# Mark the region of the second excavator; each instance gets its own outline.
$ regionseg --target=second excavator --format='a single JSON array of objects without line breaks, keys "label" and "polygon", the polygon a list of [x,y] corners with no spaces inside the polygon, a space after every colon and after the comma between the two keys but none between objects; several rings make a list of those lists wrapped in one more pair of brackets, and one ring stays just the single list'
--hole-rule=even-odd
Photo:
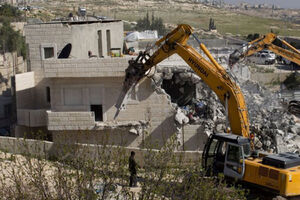
[{"label": "second excavator", "polygon": [[[241,48],[236,50],[230,55],[229,60],[229,65],[233,65],[238,62],[242,59],[252,55],[257,52],[259,52],[265,49],[267,49],[273,52],[278,55],[279,55],[288,60],[299,65],[300,65],[300,51],[294,47],[284,40],[280,39],[276,34],[272,33],[269,33],[256,39],[250,42],[245,46]],[[287,48],[283,48],[284,45]]]},{"label": "second excavator", "polygon": [[[229,57],[229,65],[233,66],[235,64],[243,59],[263,50],[266,49],[271,51],[285,59],[288,60],[296,65],[300,66],[300,51],[284,40],[279,38],[276,34],[272,33],[269,33],[256,39],[250,42],[245,46],[239,49],[236,49]],[[291,99],[288,103],[288,111],[293,114],[298,115],[300,116],[300,101],[298,100]]]},{"label": "second excavator", "polygon": [[[223,173],[227,177],[270,189],[284,196],[296,196],[300,195],[300,159],[299,155],[291,153],[273,154],[269,155],[261,153],[253,154],[253,139],[250,134],[249,127],[248,113],[244,97],[240,88],[232,79],[229,73],[220,65],[216,61],[204,45],[192,33],[192,28],[188,25],[182,24],[155,43],[156,50],[151,56],[148,50],[140,53],[138,57],[134,60],[129,61],[129,66],[126,70],[125,80],[121,94],[116,104],[118,111],[115,118],[124,106],[124,101],[132,89],[134,87],[148,75],[150,69],[160,62],[174,54],[178,54],[195,72],[216,94],[224,107],[230,124],[231,133],[217,133],[210,135],[205,146],[202,157],[202,167],[212,174]],[[191,35],[199,42],[200,48],[209,59],[206,59],[192,47],[186,43]]]}]

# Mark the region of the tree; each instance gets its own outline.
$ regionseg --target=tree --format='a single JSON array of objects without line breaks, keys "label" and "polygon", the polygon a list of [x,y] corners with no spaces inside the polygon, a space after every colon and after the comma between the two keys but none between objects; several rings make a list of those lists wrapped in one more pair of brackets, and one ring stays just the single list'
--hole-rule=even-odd
[{"label": "tree", "polygon": [[15,21],[20,21],[22,18],[22,12],[17,9],[17,8],[12,6],[8,4],[5,4],[0,7],[0,21],[2,22],[6,20]]},{"label": "tree", "polygon": [[162,17],[161,19],[160,17],[156,18],[154,17],[154,13],[152,13],[152,20],[150,23],[149,14],[147,11],[146,17],[142,18],[137,21],[136,30],[140,31],[147,30],[157,30],[159,35],[164,35],[166,33],[166,29],[163,23]]},{"label": "tree", "polygon": [[150,22],[148,14],[148,13],[147,11],[147,16],[143,18],[138,20],[137,22],[136,29],[139,31],[145,30],[149,30],[150,26]]},{"label": "tree", "polygon": [[210,18],[209,27],[209,31],[214,30],[216,30],[216,26],[214,22],[214,19]]},{"label": "tree", "polygon": [[151,30],[157,30],[159,35],[165,35],[166,31],[166,29],[163,23],[163,22],[162,18],[158,17],[160,18],[155,18],[150,27]]},{"label": "tree", "polygon": [[155,19],[154,14],[154,12],[152,12],[152,18],[151,22],[153,23]]},{"label": "tree", "polygon": [[[51,151],[46,151],[42,148],[45,141],[39,140],[29,141],[20,139],[16,140],[11,144],[20,146],[20,151],[23,156],[0,152],[0,193],[1,199],[24,200],[38,199],[57,200],[68,200],[87,199],[91,200],[124,199],[137,199],[141,200],[164,199],[173,199],[192,200],[196,199],[207,200],[228,200],[235,199],[244,200],[245,190],[238,188],[228,187],[225,182],[222,176],[217,177],[205,177],[205,171],[202,169],[200,159],[192,161],[185,157],[184,155],[174,151],[176,145],[176,140],[173,136],[160,150],[155,150],[151,144],[145,143],[146,149],[135,151],[141,156],[142,160],[137,160],[138,164],[143,164],[139,169],[138,174],[142,180],[139,184],[141,189],[136,192],[130,191],[128,187],[129,174],[128,167],[128,149],[121,146],[110,146],[108,142],[109,138],[103,137],[96,145],[80,144],[52,143]],[[44,135],[41,131],[40,135]]]},{"label": "tree", "polygon": [[21,35],[19,31],[15,31],[12,27],[11,28],[10,21],[6,20],[3,22],[1,29],[0,27],[0,47],[2,51],[6,52],[10,52],[17,51],[18,55],[22,55],[24,59],[26,55],[26,49],[24,37]]},{"label": "tree", "polygon": [[255,34],[250,34],[247,36],[247,40],[250,41],[252,41],[260,37],[260,34],[258,33],[253,33]]}]

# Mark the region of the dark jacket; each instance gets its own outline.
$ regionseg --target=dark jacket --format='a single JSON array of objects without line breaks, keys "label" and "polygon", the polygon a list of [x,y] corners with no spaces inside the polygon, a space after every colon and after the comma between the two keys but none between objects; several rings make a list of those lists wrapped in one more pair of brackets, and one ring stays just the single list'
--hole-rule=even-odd
[{"label": "dark jacket", "polygon": [[129,170],[131,174],[136,174],[137,172],[137,168],[138,166],[133,156],[130,156],[129,159]]}]

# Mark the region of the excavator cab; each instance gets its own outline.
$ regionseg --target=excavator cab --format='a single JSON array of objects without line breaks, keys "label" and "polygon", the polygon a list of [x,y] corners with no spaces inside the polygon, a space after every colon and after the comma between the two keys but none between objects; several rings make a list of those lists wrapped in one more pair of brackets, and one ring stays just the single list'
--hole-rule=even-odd
[{"label": "excavator cab", "polygon": [[232,134],[212,134],[208,139],[203,152],[202,157],[202,165],[203,167],[209,175],[216,175],[219,173],[223,173],[225,176],[240,180],[243,178],[245,170],[245,159],[250,156],[251,152],[250,143],[249,139],[241,136],[237,136]]}]

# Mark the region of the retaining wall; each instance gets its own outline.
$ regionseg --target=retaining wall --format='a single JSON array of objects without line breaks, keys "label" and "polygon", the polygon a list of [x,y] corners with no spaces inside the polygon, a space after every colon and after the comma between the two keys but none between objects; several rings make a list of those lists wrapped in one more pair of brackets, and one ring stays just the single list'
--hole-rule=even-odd
[{"label": "retaining wall", "polygon": [[270,84],[274,83],[274,84],[279,82],[283,82],[290,73],[252,73],[251,75],[251,79],[260,83],[261,84]]},{"label": "retaining wall", "polygon": [[[104,147],[100,145],[84,144],[76,144],[68,146],[73,151],[65,151],[66,149],[64,145],[47,141],[35,140],[29,139],[25,139],[9,137],[0,137],[0,150],[6,152],[14,154],[23,154],[35,156],[45,158],[47,159],[51,157],[64,157],[69,156],[73,157],[83,152],[90,152],[84,155],[86,159],[94,159],[99,156],[99,154]],[[186,163],[195,163],[200,162],[202,153],[201,151],[175,151],[174,153],[177,158],[182,158],[182,162]],[[108,148],[114,149],[123,148],[123,149],[128,157],[133,150],[136,154],[136,160],[142,167],[144,162],[144,155],[150,150],[128,147],[109,146]],[[160,150],[153,150],[154,152],[158,152]],[[77,147],[74,152],[75,145]]]}]

